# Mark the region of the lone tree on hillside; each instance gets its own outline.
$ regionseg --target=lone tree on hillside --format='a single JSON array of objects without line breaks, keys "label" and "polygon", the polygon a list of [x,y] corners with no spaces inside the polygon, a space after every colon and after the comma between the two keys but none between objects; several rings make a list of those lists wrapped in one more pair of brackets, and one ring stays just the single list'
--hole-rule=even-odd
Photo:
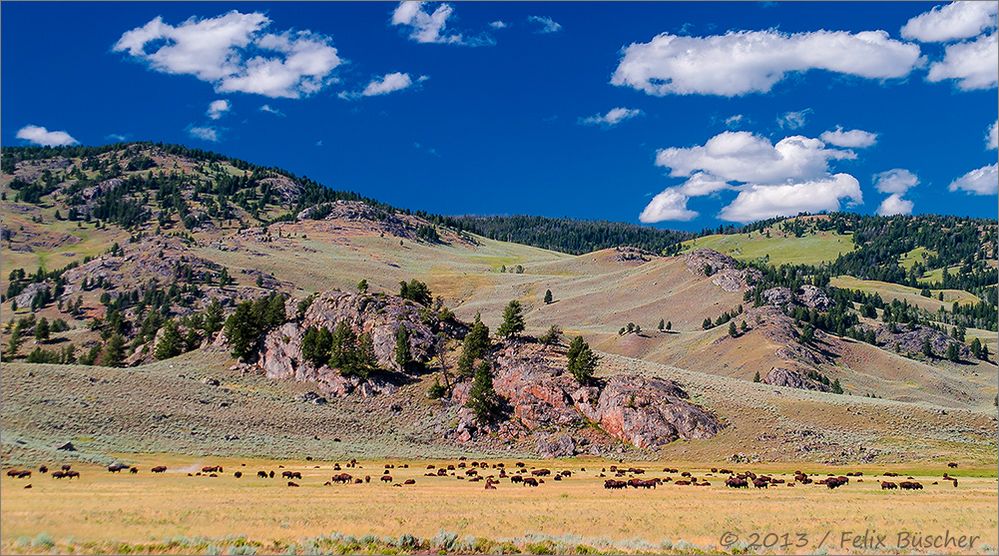
[{"label": "lone tree on hillside", "polygon": [[400,283],[400,297],[411,300],[426,306],[430,305],[432,301],[432,294],[429,288],[426,284],[413,278],[409,283],[402,281]]},{"label": "lone tree on hillside", "polygon": [[757,383],[761,382],[761,379],[759,371],[756,371],[752,382]]},{"label": "lone tree on hillside", "polygon": [[42,343],[49,340],[51,331],[49,323],[46,317],[41,317],[35,325],[35,339],[37,343]]},{"label": "lone tree on hillside", "polygon": [[956,343],[950,343],[947,350],[946,355],[949,360],[953,362],[960,362],[960,353]]},{"label": "lone tree on hillside", "polygon": [[497,331],[499,335],[508,338],[512,338],[525,330],[525,324],[523,314],[523,310],[520,302],[516,300],[511,300],[504,310],[502,323]]},{"label": "lone tree on hillside", "polygon": [[668,321],[666,324],[665,330],[667,331],[671,331],[672,327],[672,325],[671,321]]},{"label": "lone tree on hillside", "polygon": [[567,354],[568,362],[567,368],[579,384],[584,385],[588,385],[592,380],[594,373],[599,362],[599,358],[592,350],[582,337],[578,336],[571,341]]},{"label": "lone tree on hillside", "polygon": [[466,405],[474,414],[479,423],[489,423],[497,414],[500,407],[499,398],[494,389],[491,371],[491,364],[484,359],[476,369]]},{"label": "lone tree on hillside", "polygon": [[932,358],[934,355],[931,343],[930,344],[929,338],[924,338],[922,346],[922,352],[924,356]]},{"label": "lone tree on hillside", "polygon": [[660,319],[659,323],[658,324],[658,329],[661,333],[662,332],[665,330],[665,323],[664,319]]},{"label": "lone tree on hillside", "polygon": [[357,290],[361,293],[367,293],[369,287],[368,283],[366,279],[362,279],[358,282],[357,286]]},{"label": "lone tree on hillside", "polygon": [[490,346],[488,327],[481,322],[480,316],[477,313],[473,326],[463,340],[462,351],[457,364],[459,374],[463,376],[472,376],[474,372],[476,360],[484,357]]},{"label": "lone tree on hillside", "polygon": [[553,303],[553,297],[552,293],[550,289],[547,289],[544,298],[544,302],[545,304],[549,304]]},{"label": "lone tree on hillside", "polygon": [[734,338],[738,336],[738,331],[734,322],[730,320],[728,329],[728,333],[730,337]]},{"label": "lone tree on hillside", "polygon": [[409,330],[404,326],[400,326],[396,334],[395,355],[395,361],[400,369],[406,369],[407,367],[412,361],[409,343]]}]

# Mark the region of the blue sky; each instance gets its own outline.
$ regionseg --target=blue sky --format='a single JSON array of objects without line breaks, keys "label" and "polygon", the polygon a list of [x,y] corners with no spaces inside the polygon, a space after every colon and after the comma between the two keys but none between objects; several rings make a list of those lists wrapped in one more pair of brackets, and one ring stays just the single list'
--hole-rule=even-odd
[{"label": "blue sky", "polygon": [[304,174],[334,188],[354,190],[399,206],[447,214],[534,214],[632,222],[672,228],[696,229],[802,210],[843,209],[866,213],[945,213],[996,218],[994,125],[997,119],[995,4],[822,3],[403,3],[4,3],[2,16],[2,144],[110,143],[120,139],[181,143]]}]

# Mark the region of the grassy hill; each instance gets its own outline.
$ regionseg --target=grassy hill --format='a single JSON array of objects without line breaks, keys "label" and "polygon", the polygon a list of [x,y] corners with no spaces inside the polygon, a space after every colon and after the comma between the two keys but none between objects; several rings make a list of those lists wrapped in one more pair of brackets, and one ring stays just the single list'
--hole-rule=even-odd
[{"label": "grassy hill", "polygon": [[855,250],[851,236],[847,234],[838,234],[834,232],[817,232],[798,237],[781,233],[771,233],[770,238],[766,234],[768,230],[745,233],[707,235],[683,242],[683,249],[708,248],[724,253],[743,261],[763,261],[773,265],[790,264],[816,265],[834,261],[841,255]]},{"label": "grassy hill", "polygon": [[[890,274],[901,264],[917,265],[940,259],[930,247],[872,247],[870,222],[837,215],[786,219],[684,241],[681,254],[662,257],[688,236],[630,226],[555,220],[492,220],[486,237],[470,230],[471,224],[401,210],[346,192],[333,191],[284,171],[175,147],[136,144],[98,149],[4,150],[0,194],[3,231],[0,249],[10,272],[0,277],[6,295],[0,307],[6,317],[64,320],[68,328],[35,340],[37,321],[27,324],[14,363],[3,364],[5,408],[2,424],[5,456],[51,455],[56,437],[81,444],[87,457],[134,451],[233,454],[447,454],[495,450],[489,443],[462,446],[440,439],[456,408],[443,410],[425,397],[432,375],[388,398],[340,398],[322,409],[295,401],[308,383],[278,383],[230,369],[234,361],[205,337],[186,355],[152,363],[148,352],[163,322],[201,315],[210,299],[223,299],[227,315],[238,301],[280,292],[295,301],[331,288],[353,290],[363,278],[372,292],[398,293],[400,281],[419,279],[466,323],[478,316],[495,332],[507,302],[518,299],[525,309],[526,333],[537,337],[555,324],[569,337],[581,334],[602,356],[601,374],[637,372],[678,380],[692,396],[732,425],[711,441],[675,443],[664,451],[667,456],[724,458],[740,450],[762,458],[859,460],[858,445],[873,446],[887,459],[911,460],[961,452],[979,460],[994,452],[984,431],[995,393],[996,366],[990,362],[911,358],[839,335],[803,346],[805,325],[783,314],[765,315],[747,331],[732,335],[721,315],[752,308],[754,283],[724,288],[722,278],[689,265],[685,253],[704,246],[770,270],[779,265],[795,265],[793,274],[760,274],[760,288],[820,282],[820,273],[870,257],[869,265]],[[988,285],[943,289],[944,301],[922,297],[914,286],[843,275],[831,278],[831,286],[876,293],[930,310],[989,306]],[[34,349],[103,349],[113,336],[122,335],[143,365],[124,369],[79,365],[37,365],[23,361]],[[753,377],[779,367],[804,365],[840,382],[848,396],[754,384]],[[986,281],[994,252],[963,246],[975,280]],[[52,287],[54,297],[36,308],[22,302],[14,313],[12,299],[27,288]],[[802,427],[816,432],[818,448],[803,454],[792,444]],[[994,321],[975,316],[988,325],[967,334],[995,346]],[[510,448],[525,454],[537,448],[530,438]],[[9,320],[0,341],[8,346],[16,325]],[[642,334],[621,334],[627,324],[640,325]],[[817,356],[811,363],[792,353],[802,349]],[[970,239],[979,223],[960,223]],[[207,387],[201,379],[220,379],[222,387]],[[672,325],[669,333],[656,330],[660,319]],[[618,249],[628,242],[656,249]],[[516,221],[528,226],[516,234],[508,230]],[[598,244],[606,249],[570,255]],[[961,437],[953,426],[974,432]],[[553,303],[542,301],[550,289]]]}]

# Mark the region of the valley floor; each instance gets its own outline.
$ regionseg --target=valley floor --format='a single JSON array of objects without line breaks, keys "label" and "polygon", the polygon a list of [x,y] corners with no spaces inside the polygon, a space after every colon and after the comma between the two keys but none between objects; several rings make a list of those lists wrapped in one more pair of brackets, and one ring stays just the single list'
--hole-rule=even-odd
[{"label": "valley floor", "polygon": [[[835,491],[817,484],[774,485],[767,489],[732,490],[703,463],[653,462],[631,464],[647,470],[641,477],[684,477],[660,471],[665,464],[712,483],[703,487],[664,484],[655,489],[605,490],[600,472],[618,462],[589,459],[526,462],[526,467],[573,471],[571,477],[532,488],[501,479],[495,490],[484,490],[483,482],[424,476],[429,465],[457,464],[457,460],[366,460],[346,470],[356,477],[371,475],[371,483],[323,486],[335,472],[331,461],[241,459],[166,455],[128,455],[141,470],[136,474],[112,474],[96,465],[74,465],[82,478],[56,480],[37,472],[29,479],[2,478],[2,553],[81,552],[253,553],[386,552],[490,552],[497,550],[542,553],[595,551],[616,553],[659,552],[886,553],[993,553],[999,543],[995,469],[911,466],[729,465],[736,471],[752,470],[792,481],[796,468],[819,477],[859,470],[866,473]],[[928,540],[937,535],[966,536],[964,547],[916,546],[916,536]],[[881,490],[878,480],[903,481],[909,473],[926,487],[920,491]],[[865,532],[885,536],[882,547],[853,544]],[[188,476],[205,465],[223,465],[221,476]],[[300,471],[299,488],[288,488],[281,471]],[[378,481],[387,462],[393,465],[391,482]],[[940,478],[945,469],[960,480],[958,488]],[[258,479],[257,470],[277,470],[277,479]],[[168,465],[166,473],[150,474],[153,465]],[[874,477],[889,470],[902,474],[897,478]],[[501,460],[512,471],[515,459]],[[407,479],[415,479],[415,484],[396,487]],[[481,475],[499,473],[492,466]]]}]

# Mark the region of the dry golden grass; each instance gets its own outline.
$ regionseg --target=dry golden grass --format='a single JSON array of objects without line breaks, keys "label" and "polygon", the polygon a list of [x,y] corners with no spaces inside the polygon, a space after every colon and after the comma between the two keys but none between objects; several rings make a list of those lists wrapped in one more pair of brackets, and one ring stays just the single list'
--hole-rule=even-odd
[{"label": "dry golden grass", "polygon": [[[83,478],[69,482],[36,474],[30,481],[2,478],[2,548],[7,554],[42,533],[58,545],[97,546],[150,543],[177,536],[218,538],[240,535],[269,547],[336,532],[353,535],[432,537],[440,531],[499,540],[537,533],[587,544],[616,543],[617,550],[661,547],[661,542],[718,551],[721,534],[730,531],[746,539],[752,532],[804,534],[810,540],[809,551],[794,547],[774,552],[813,552],[826,532],[833,533],[824,546],[830,553],[855,552],[829,543],[838,543],[842,532],[874,529],[892,539],[903,530],[926,534],[981,535],[977,546],[997,546],[997,500],[994,470],[958,469],[959,488],[947,482],[933,485],[945,469],[893,468],[904,476],[912,472],[926,487],[921,492],[882,491],[873,476],[890,468],[866,466],[832,467],[806,464],[751,466],[758,472],[786,474],[796,469],[822,474],[864,469],[866,476],[832,492],[819,485],[775,486],[767,490],[733,491],[701,464],[644,462],[636,465],[647,470],[646,476],[664,476],[663,465],[685,469],[713,484],[709,487],[664,485],[654,490],[605,491],[598,473],[613,462],[590,460],[527,462],[528,466],[573,470],[574,476],[558,483],[549,479],[537,489],[502,482],[495,491],[485,491],[482,484],[442,477],[423,477],[427,463],[441,464],[447,461],[410,460],[408,469],[398,468],[403,462],[392,459],[395,483],[413,477],[417,484],[397,488],[378,481],[385,461],[362,461],[363,469],[345,469],[355,476],[371,475],[371,484],[322,486],[333,472],[331,462],[249,460],[152,455],[138,457],[139,475],[113,475],[99,467],[79,466]],[[285,480],[256,478],[257,469],[283,471],[278,466],[302,472],[301,488],[287,488]],[[209,464],[224,464],[225,472],[218,478],[187,476],[187,472]],[[158,463],[170,466],[168,473],[154,476],[147,470]],[[241,480],[232,476],[236,470],[244,471]],[[34,484],[31,490],[21,488],[26,481]]]}]

